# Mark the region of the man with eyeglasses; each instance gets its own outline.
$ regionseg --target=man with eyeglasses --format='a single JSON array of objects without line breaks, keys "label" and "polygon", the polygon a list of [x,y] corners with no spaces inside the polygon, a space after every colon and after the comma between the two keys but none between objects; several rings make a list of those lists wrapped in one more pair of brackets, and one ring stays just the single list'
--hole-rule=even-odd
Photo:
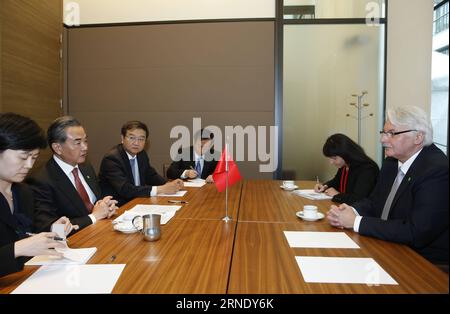
[{"label": "man with eyeglasses", "polygon": [[121,133],[121,143],[112,148],[103,158],[101,163],[99,175],[100,183],[102,190],[106,193],[113,195],[118,201],[120,206],[137,197],[146,197],[155,196],[159,194],[174,194],[184,186],[182,180],[176,180],[168,182],[161,176],[156,171],[151,165],[147,154],[144,148],[149,134],[147,126],[143,123],[139,121],[129,121],[122,126]]},{"label": "man with eyeglasses", "polygon": [[430,261],[448,271],[449,251],[449,234],[448,157],[431,142],[433,137],[431,122],[424,110],[414,106],[404,106],[387,110],[386,121],[381,136],[381,142],[385,150],[386,158],[381,169],[376,186],[369,197],[353,204],[353,208],[345,204],[338,206],[332,205],[327,217],[330,224],[339,228],[350,228],[362,235],[370,236],[380,239],[404,244],[409,246]]},{"label": "man with eyeglasses", "polygon": [[86,132],[80,122],[71,116],[63,116],[52,122],[47,131],[47,141],[53,152],[52,158],[36,173],[27,179],[33,191],[35,204],[34,223],[38,231],[50,230],[50,226],[61,216],[65,216],[69,218],[72,224],[77,225],[81,229],[99,220],[112,217],[117,209],[116,202],[110,195],[103,197],[94,169],[86,160],[88,149],[88,144]]}]

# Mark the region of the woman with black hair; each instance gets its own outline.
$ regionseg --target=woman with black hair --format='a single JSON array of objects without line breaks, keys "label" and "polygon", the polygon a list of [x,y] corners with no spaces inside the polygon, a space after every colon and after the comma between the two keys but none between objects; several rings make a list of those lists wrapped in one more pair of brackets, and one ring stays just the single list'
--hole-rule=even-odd
[{"label": "woman with black hair", "polygon": [[[31,190],[22,182],[32,167],[39,154],[39,150],[46,147],[46,141],[43,130],[32,119],[13,113],[0,113],[0,277],[21,270],[28,256],[45,255],[62,256],[55,248],[65,248],[64,244],[55,240],[57,233],[45,232],[32,236],[33,199]],[[72,226],[68,218],[62,216],[54,223],[64,224],[66,235],[78,226]]]},{"label": "woman with black hair", "polygon": [[368,196],[375,186],[379,170],[377,164],[369,157],[365,153],[362,147],[344,134],[334,134],[327,139],[323,147],[323,154],[330,159],[328,161],[339,169],[333,179],[323,184],[317,183],[315,187],[315,192],[323,192],[328,195],[333,197],[332,201],[340,203],[345,203],[351,205],[352,203]]}]

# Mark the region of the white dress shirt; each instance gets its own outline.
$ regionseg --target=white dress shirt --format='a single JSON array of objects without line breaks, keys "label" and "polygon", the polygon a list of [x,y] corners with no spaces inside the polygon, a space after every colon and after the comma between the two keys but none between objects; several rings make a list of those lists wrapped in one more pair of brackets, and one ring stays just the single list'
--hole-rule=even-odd
[{"label": "white dress shirt", "polygon": [[[126,151],[125,151],[127,155],[129,160],[136,159],[135,164],[134,162],[135,167],[135,171],[139,176],[139,168],[138,164],[137,155],[135,155],[133,156]],[[156,196],[157,194],[157,187],[155,186],[153,186],[151,191],[150,196]]]},{"label": "white dress shirt", "polygon": [[[76,189],[75,179],[73,174],[72,172],[74,168],[78,168],[78,165],[76,166],[75,167],[65,162],[55,155],[53,155],[53,158],[58,165],[63,171],[69,179],[75,188]],[[87,183],[81,171],[80,170],[78,171],[80,180],[88,195],[91,202],[91,203],[95,205],[96,200],[97,200],[95,195],[90,187]],[[90,219],[91,219],[93,224],[97,223],[96,222],[96,218],[93,214],[89,214]]]}]

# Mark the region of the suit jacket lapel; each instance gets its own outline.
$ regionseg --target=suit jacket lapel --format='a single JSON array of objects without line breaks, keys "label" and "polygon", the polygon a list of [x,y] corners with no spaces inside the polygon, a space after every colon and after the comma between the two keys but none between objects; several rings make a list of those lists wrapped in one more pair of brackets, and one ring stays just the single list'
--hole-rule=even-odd
[{"label": "suit jacket lapel", "polygon": [[[136,158],[137,158],[139,174],[139,177],[141,185],[145,185],[145,170],[147,166],[146,164],[145,166],[145,161],[143,157],[143,152],[139,152],[141,153],[138,153]],[[134,181],[134,177],[132,181],[133,183]],[[131,171],[131,167],[130,165],[130,169]],[[131,172],[131,176],[132,178],[132,174]]]},{"label": "suit jacket lapel", "polygon": [[403,179],[394,197],[391,207],[391,209],[394,209],[396,203],[400,197],[410,185],[413,181],[414,177],[417,173],[417,169],[420,169],[420,165],[422,158],[421,158],[423,154],[422,154],[426,148],[425,147],[422,151],[416,158],[408,170]]},{"label": "suit jacket lapel", "polygon": [[[0,220],[2,220],[6,225],[10,226],[13,230],[17,230],[18,227],[13,218],[12,214],[11,214],[9,206],[6,206],[7,204],[6,200],[2,199],[1,201],[0,199],[0,204],[1,208],[0,213]],[[5,203],[4,206],[1,204]]]},{"label": "suit jacket lapel", "polygon": [[[134,184],[134,180],[130,163],[128,156],[122,144],[119,144],[118,149],[119,154],[125,170],[129,180]],[[139,172],[140,177],[140,181],[143,182],[142,180],[142,176],[141,174],[142,168],[140,164],[139,158],[137,158],[138,162]]]},{"label": "suit jacket lapel", "polygon": [[96,181],[96,178],[95,173],[92,173],[92,168],[86,164],[81,164],[83,165],[79,165],[79,168],[82,173],[85,180],[98,200],[101,196],[101,193],[99,189],[99,187]]},{"label": "suit jacket lapel", "polygon": [[[60,190],[61,194],[66,196],[70,203],[73,203],[76,209],[85,209],[85,205],[84,204],[76,189],[70,180],[60,167],[55,162],[52,157],[47,164],[48,173],[50,177],[55,183],[55,187]],[[82,212],[83,215],[86,214],[86,209]]]}]

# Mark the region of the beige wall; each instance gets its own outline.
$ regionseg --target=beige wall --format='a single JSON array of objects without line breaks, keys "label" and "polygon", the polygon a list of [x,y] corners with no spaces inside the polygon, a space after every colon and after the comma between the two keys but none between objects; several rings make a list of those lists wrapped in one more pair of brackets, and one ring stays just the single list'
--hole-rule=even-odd
[{"label": "beige wall", "polygon": [[433,0],[390,0],[388,4],[387,76],[387,93],[386,107],[402,105],[415,105],[423,107],[429,112],[431,100],[431,77],[432,43],[433,5]]},{"label": "beige wall", "polygon": [[[253,18],[271,18],[275,17],[275,0],[210,0],[206,1],[202,0],[78,0],[72,1],[68,0],[64,0],[65,6],[71,3],[79,3],[81,24],[116,23],[148,21],[185,20],[210,19]],[[71,15],[72,10],[65,10],[66,17]]]}]

